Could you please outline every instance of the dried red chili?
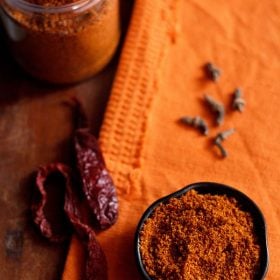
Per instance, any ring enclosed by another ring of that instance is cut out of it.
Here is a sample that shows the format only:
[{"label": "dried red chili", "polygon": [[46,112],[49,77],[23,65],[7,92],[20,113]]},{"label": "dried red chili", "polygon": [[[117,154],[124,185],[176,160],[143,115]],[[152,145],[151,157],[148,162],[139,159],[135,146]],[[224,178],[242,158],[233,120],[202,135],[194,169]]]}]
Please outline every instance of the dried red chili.
[{"label": "dried red chili", "polygon": [[[58,242],[64,240],[67,236],[67,232],[54,233],[52,222],[47,217],[45,209],[49,199],[46,189],[46,183],[52,174],[57,174],[64,180],[58,187],[64,186],[65,192],[64,211],[75,230],[86,245],[87,249],[87,257],[84,279],[89,280],[103,280],[107,279],[107,265],[105,256],[103,251],[95,236],[95,233],[89,222],[87,211],[91,210],[99,228],[104,229],[115,223],[118,215],[118,202],[115,187],[112,179],[106,167],[104,159],[96,138],[90,132],[88,126],[88,121],[84,109],[78,99],[74,98],[72,100],[74,104],[75,120],[75,125],[74,144],[75,148],[77,169],[79,173],[80,182],[75,184],[69,167],[59,163],[54,163],[39,169],[36,180],[36,186],[40,193],[40,199],[34,202],[32,208],[34,217],[34,221],[40,229],[43,235],[51,241]],[[79,199],[81,190],[83,193],[83,199],[86,198],[87,204],[82,200]],[[83,187],[74,189],[74,186],[81,186]]]},{"label": "dried red chili", "polygon": [[79,171],[83,186],[83,190],[88,201],[88,203],[95,217],[100,228],[103,229],[107,228],[116,222],[118,214],[118,204],[115,187],[112,179],[108,171],[107,171],[104,159],[98,145],[96,138],[85,129],[80,129],[76,131],[74,138],[77,162],[77,166]]},{"label": "dried red chili", "polygon": [[101,151],[99,147],[97,139],[90,133],[88,120],[84,109],[80,101],[75,96],[72,100],[74,104],[75,123],[77,128],[74,137],[74,141],[77,165],[82,183],[84,192],[97,223],[100,229],[106,229],[116,222],[118,214],[118,204],[116,190],[112,179],[108,171]]},{"label": "dried red chili", "polygon": [[82,211],[82,201],[80,201],[79,196],[74,189],[70,168],[60,163],[54,163],[40,168],[37,174],[36,182],[36,186],[39,190],[41,195],[41,200],[35,203],[32,208],[35,217],[34,221],[39,227],[43,235],[51,241],[59,242],[65,239],[66,235],[62,234],[54,234],[51,224],[46,215],[45,210],[45,206],[49,198],[46,191],[46,187],[45,183],[54,173],[60,175],[64,180],[64,186],[60,186],[65,188],[65,196],[64,209],[70,222],[80,238],[84,243],[87,248],[87,254],[85,274],[83,279],[90,280],[103,280],[107,279],[107,264],[105,255],[100,245],[96,239],[94,231],[89,224],[84,213]]},{"label": "dried red chili", "polygon": [[86,217],[82,213],[82,207],[81,203],[78,199],[78,195],[74,192],[70,185],[66,185],[66,191],[64,209],[68,217],[79,236],[84,242],[87,249],[86,263],[85,274],[83,279],[90,280],[103,280],[107,279],[107,263],[105,255],[99,243],[96,238],[94,231],[89,225],[89,223],[85,221]]},{"label": "dried red chili", "polygon": [[[54,187],[53,181],[56,181],[55,185],[57,186],[57,182],[63,184],[62,186],[58,186],[63,188],[66,185],[70,184],[70,179],[69,175],[71,170],[66,166],[62,164],[58,163],[54,163],[43,167],[39,167],[36,178],[36,182],[35,186],[39,193],[39,197],[34,196],[31,208],[33,216],[34,223],[40,228],[41,234],[51,241],[54,242],[62,242],[70,236],[69,230],[69,226],[64,227],[59,233],[54,227],[53,223],[47,215],[49,214],[46,209],[50,199],[49,194],[47,190],[48,181],[55,175],[59,175],[60,177],[53,178],[52,182],[50,184],[50,188]],[[63,183],[60,179],[66,180]],[[61,205],[61,210],[63,210],[63,205]],[[64,225],[67,222],[63,221]],[[66,219],[65,215],[64,220]],[[61,213],[58,214],[62,215]]]}]

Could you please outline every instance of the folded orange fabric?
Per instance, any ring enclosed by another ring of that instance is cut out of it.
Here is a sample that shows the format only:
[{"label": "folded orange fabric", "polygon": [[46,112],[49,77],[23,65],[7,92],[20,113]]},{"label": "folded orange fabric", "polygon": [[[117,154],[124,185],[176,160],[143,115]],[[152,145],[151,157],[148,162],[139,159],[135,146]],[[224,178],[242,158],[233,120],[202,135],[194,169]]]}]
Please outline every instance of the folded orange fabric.
[{"label": "folded orange fabric", "polygon": [[[136,226],[144,210],[155,200],[179,189],[189,183],[200,181],[216,181],[234,186],[248,195],[261,207],[267,221],[270,256],[270,263],[267,280],[280,279],[280,268],[278,264],[280,257],[280,196],[279,192],[280,174],[278,164],[280,156],[280,131],[278,125],[280,117],[280,85],[278,80],[280,72],[280,2],[271,0],[264,1],[246,0],[215,1],[205,0],[166,0],[136,0],[132,20],[123,50],[119,66],[101,132],[100,140],[106,161],[117,186],[120,205],[120,215],[116,224],[110,229],[99,234],[98,238],[108,258],[109,279],[116,280],[140,279],[134,259],[133,242]],[[78,240],[74,237],[70,247],[63,277],[64,280],[76,280],[81,279],[84,251]],[[224,124],[217,129],[212,122],[212,118],[201,101],[205,92],[227,105],[227,112]],[[204,137],[194,130],[185,128],[178,124],[177,119],[185,115],[200,115],[210,122],[210,137]],[[218,151],[211,145],[211,139],[218,131],[235,126],[237,132],[224,143],[229,155],[228,159],[222,159],[217,155]],[[222,68],[223,73],[218,83],[207,81],[203,78],[202,65],[209,60],[214,62]],[[232,112],[230,108],[231,93],[238,85],[242,88],[247,102],[244,113]]]}]

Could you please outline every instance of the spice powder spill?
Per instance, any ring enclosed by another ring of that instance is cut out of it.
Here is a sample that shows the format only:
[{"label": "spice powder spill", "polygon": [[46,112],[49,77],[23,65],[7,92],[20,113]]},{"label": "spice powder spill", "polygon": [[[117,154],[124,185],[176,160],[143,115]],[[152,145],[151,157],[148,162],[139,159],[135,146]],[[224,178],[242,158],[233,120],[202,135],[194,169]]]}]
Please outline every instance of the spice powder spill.
[{"label": "spice powder spill", "polygon": [[222,279],[233,280],[255,280],[259,271],[260,259],[260,247],[253,228],[253,220],[250,214],[241,210],[237,201],[233,198],[221,195],[199,194],[192,189],[180,198],[171,198],[167,204],[160,204],[154,211],[151,217],[147,219],[140,234],[140,248],[142,260],[145,268],[152,279],[160,280],[166,279],[187,280],[208,279],[218,280]]}]

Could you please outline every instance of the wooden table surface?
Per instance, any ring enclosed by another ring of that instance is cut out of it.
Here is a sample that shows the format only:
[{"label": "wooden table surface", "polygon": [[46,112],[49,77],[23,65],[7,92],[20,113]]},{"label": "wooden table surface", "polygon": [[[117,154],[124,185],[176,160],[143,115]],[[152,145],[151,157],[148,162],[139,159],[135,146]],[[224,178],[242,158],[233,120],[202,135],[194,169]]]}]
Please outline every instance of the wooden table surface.
[{"label": "wooden table surface", "polygon": [[[67,252],[68,244],[60,245],[52,245],[40,235],[32,223],[30,212],[30,203],[34,180],[34,172],[38,166],[56,161],[71,163],[73,159],[71,152],[71,137],[73,130],[73,111],[64,103],[74,96],[78,97],[84,105],[90,120],[92,129],[97,136],[100,127],[112,84],[118,61],[119,51],[111,63],[100,73],[91,79],[70,87],[56,87],[42,84],[30,78],[14,64],[4,44],[2,27],[0,29],[0,192],[0,238],[1,242],[0,259],[0,279],[11,280],[53,280],[60,279]],[[123,31],[127,25],[133,1],[125,1],[122,7]]]}]

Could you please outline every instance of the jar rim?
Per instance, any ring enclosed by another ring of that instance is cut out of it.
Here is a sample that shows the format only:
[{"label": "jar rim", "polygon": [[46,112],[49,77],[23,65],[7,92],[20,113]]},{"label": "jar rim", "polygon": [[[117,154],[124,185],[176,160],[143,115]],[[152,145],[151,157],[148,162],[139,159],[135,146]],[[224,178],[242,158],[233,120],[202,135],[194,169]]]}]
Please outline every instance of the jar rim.
[{"label": "jar rim", "polygon": [[39,13],[44,14],[57,14],[69,12],[82,12],[96,5],[102,1],[103,0],[80,0],[76,2],[63,5],[59,6],[50,6],[48,7],[28,2],[29,1],[21,0],[5,0],[4,2],[10,6],[21,10],[25,12]]}]

